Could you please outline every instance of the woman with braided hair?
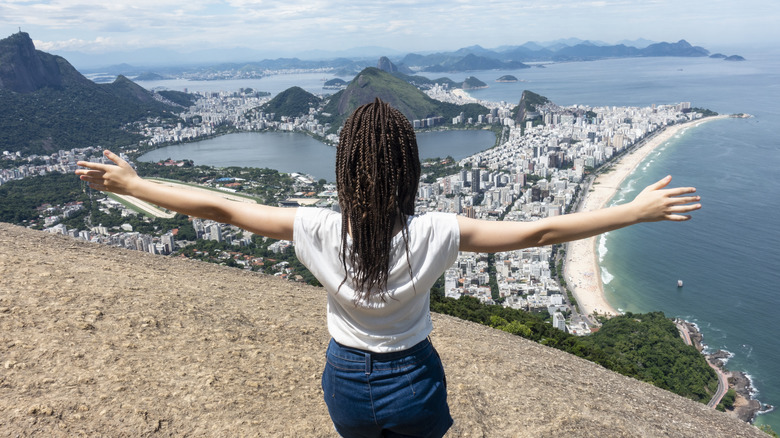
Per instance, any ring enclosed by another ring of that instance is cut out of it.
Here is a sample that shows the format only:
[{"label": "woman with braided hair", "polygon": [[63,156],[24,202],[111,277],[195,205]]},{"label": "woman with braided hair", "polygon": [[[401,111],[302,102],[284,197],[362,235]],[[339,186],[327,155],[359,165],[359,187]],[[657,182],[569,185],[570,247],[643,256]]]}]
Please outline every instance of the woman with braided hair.
[{"label": "woman with braided hair", "polygon": [[378,99],[360,107],[345,122],[338,145],[336,169],[340,212],[317,208],[285,208],[233,202],[217,197],[166,187],[141,179],[127,163],[108,150],[103,154],[117,166],[80,161],[76,173],[94,189],[130,195],[178,212],[230,224],[270,238],[293,240],[297,257],[323,285],[328,295],[327,322],[331,336],[322,383],[326,404],[337,431],[344,437],[378,437],[382,436],[441,437],[453,423],[447,403],[446,382],[441,362],[428,337],[432,329],[429,308],[429,292],[436,279],[455,262],[459,251],[494,252],[560,243],[588,237],[641,222],[689,220],[688,213],[701,207],[692,187],[668,189],[669,176],[645,188],[632,202],[604,209],[553,217],[531,222],[487,221],[471,219],[447,213],[415,214],[414,207],[420,172],[416,139],[409,121],[398,111]]}]

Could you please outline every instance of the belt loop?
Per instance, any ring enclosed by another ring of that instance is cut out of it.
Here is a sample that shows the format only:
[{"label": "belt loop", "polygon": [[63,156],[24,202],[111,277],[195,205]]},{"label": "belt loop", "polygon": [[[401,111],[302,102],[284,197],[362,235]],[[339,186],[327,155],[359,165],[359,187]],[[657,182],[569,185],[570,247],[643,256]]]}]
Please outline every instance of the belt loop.
[{"label": "belt loop", "polygon": [[372,370],[372,358],[370,353],[365,353],[365,373],[366,375],[370,375]]}]

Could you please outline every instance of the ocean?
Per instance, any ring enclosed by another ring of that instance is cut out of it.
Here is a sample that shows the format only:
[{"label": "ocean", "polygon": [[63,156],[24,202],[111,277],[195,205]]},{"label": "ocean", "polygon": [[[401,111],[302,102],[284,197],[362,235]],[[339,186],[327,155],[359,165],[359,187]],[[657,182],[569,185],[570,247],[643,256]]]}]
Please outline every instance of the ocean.
[{"label": "ocean", "polygon": [[[733,354],[726,367],[749,374],[758,398],[763,404],[780,405],[780,343],[775,319],[780,309],[780,238],[777,204],[780,199],[780,141],[776,132],[780,122],[780,54],[738,53],[748,59],[744,63],[705,58],[643,58],[564,63],[513,71],[486,71],[447,75],[455,81],[474,75],[490,87],[469,92],[473,96],[483,100],[518,102],[524,88],[543,95],[559,105],[620,106],[645,106],[686,102],[724,114],[749,113],[754,118],[717,120],[687,130],[654,151],[624,183],[614,200],[620,202],[632,198],[642,187],[672,173],[674,185],[694,185],[702,197],[703,209],[694,213],[691,222],[644,224],[613,232],[599,240],[599,254],[607,299],[616,308],[633,312],[663,311],[668,317],[681,317],[698,325],[710,350],[723,349]],[[321,94],[322,73],[264,78],[231,87],[231,81],[140,83],[148,88],[161,85],[179,89],[230,90],[248,86],[275,94],[295,84]],[[767,424],[780,433],[780,409],[757,416],[756,424]],[[494,79],[510,73],[522,81],[514,83],[496,83]],[[677,280],[684,280],[683,288],[677,288]]]}]

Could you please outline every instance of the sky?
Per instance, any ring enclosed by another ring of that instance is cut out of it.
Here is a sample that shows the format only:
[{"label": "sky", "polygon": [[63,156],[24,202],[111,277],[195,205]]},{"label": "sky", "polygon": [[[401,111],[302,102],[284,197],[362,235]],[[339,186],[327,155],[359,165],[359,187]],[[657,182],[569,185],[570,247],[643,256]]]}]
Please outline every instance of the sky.
[{"label": "sky", "polygon": [[561,0],[429,0],[425,1],[397,0],[366,1],[360,0],[132,0],[0,0],[0,39],[22,30],[28,33],[38,49],[51,53],[80,52],[96,55],[154,48],[186,53],[207,50],[217,51],[238,48],[250,48],[270,56],[292,56],[312,50],[337,51],[356,47],[377,46],[407,53],[453,50],[474,45],[491,48],[534,41],[543,42],[572,37],[609,43],[642,38],[654,41],[675,42],[682,39],[715,52],[731,48],[773,44],[780,40],[780,2],[773,0],[604,0],[589,1]]}]

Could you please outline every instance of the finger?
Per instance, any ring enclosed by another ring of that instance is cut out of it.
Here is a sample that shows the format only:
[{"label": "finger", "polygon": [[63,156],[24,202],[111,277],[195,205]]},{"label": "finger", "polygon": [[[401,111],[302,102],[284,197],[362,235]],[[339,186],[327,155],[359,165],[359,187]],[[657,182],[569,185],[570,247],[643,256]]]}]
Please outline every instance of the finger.
[{"label": "finger", "polygon": [[701,208],[701,204],[691,204],[687,205],[683,205],[674,207],[670,207],[667,211],[670,213],[685,213],[697,210]]},{"label": "finger", "polygon": [[667,175],[667,176],[656,182],[647,187],[647,189],[653,190],[657,190],[661,189],[665,187],[670,183],[672,179],[671,175]]},{"label": "finger", "polygon": [[79,169],[74,172],[78,175],[90,177],[99,177],[105,174],[105,172],[101,170],[93,170]]},{"label": "finger", "polygon": [[84,167],[90,169],[105,171],[107,169],[108,165],[100,163],[83,161],[78,161],[77,164],[80,167]]},{"label": "finger", "polygon": [[695,193],[697,188],[693,187],[678,187],[676,188],[667,189],[663,192],[669,196],[674,197],[686,194]]},{"label": "finger", "polygon": [[665,219],[671,221],[685,221],[689,220],[693,217],[689,215],[672,214],[670,214],[665,216]]},{"label": "finger", "polygon": [[104,150],[104,156],[116,164],[121,167],[128,167],[129,165],[127,162],[109,150]]},{"label": "finger", "polygon": [[686,197],[674,197],[670,198],[670,202],[671,200],[673,204],[685,204],[695,202],[697,202],[701,200],[701,196],[690,196]]}]

